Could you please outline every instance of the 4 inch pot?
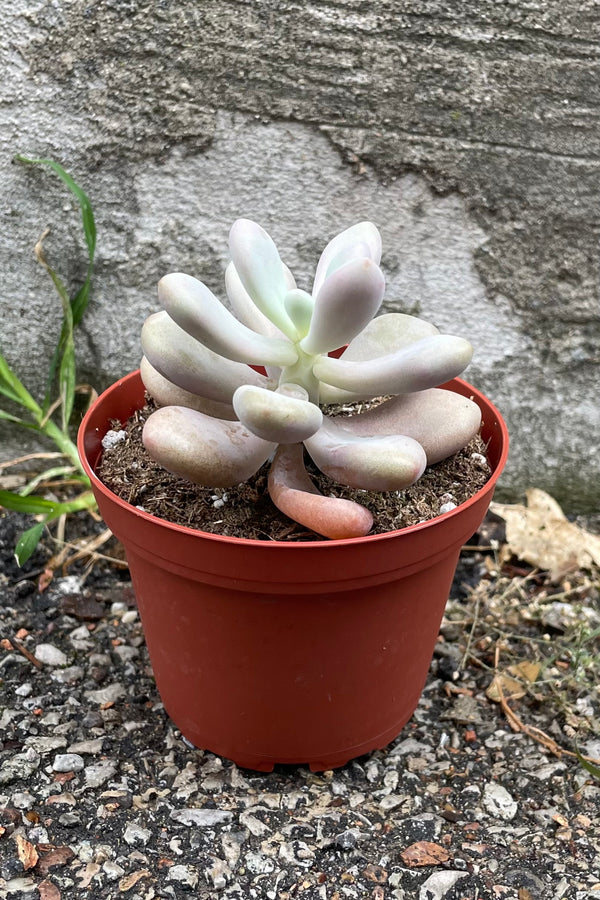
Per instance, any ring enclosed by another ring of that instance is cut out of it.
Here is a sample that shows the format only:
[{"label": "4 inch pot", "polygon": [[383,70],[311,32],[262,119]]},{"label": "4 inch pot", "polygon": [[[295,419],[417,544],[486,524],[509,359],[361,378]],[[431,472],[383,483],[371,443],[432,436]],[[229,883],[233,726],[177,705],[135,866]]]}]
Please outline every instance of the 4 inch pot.
[{"label": "4 inch pot", "polygon": [[306,763],[314,770],[327,770],[391,742],[411,717],[423,689],[461,546],[474,534],[483,519],[508,454],[507,428],[495,407],[471,386],[457,378],[444,387],[474,399],[481,409],[492,477],[472,499],[434,520],[394,532],[346,540],[284,543],[223,537],[168,523],[129,505],[110,491],[94,474],[102,451],[101,440],[115,419],[124,423],[144,402],[144,389],[138,371],[120,380],[99,397],[83,419],[78,438],[79,452],[104,521],[124,545],[157,686],[167,713],[185,737],[195,745],[233,760],[240,766],[269,772],[276,763]]}]

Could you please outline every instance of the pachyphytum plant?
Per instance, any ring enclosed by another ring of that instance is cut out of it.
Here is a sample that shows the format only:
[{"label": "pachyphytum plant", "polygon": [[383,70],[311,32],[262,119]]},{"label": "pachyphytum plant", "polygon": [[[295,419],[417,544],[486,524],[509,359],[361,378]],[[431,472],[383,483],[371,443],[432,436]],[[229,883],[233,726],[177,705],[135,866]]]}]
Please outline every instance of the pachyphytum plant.
[{"label": "pachyphytum plant", "polygon": [[[384,278],[380,269],[381,241],[377,228],[370,222],[357,223],[332,239],[320,257],[311,293],[297,287],[269,235],[257,223],[239,218],[228,235],[231,259],[224,276],[232,314],[203,283],[184,273],[168,274],[159,281],[158,294],[163,310],[147,318],[142,331],[142,380],[159,408],[146,421],[142,437],[149,454],[166,469],[206,487],[227,487],[245,481],[270,459],[268,486],[273,503],[286,515],[327,538],[345,538],[366,535],[373,525],[371,512],[357,502],[321,495],[305,469],[305,448],[320,471],[341,484],[367,491],[398,491],[417,481],[426,467],[464,448],[480,428],[480,411],[474,401],[435,387],[460,374],[471,360],[472,347],[464,338],[440,333],[436,327],[416,317],[398,313],[376,315],[384,297]],[[380,397],[388,398],[370,408],[340,417],[322,411],[329,404],[348,404]],[[328,355],[346,346],[339,358]]]}]

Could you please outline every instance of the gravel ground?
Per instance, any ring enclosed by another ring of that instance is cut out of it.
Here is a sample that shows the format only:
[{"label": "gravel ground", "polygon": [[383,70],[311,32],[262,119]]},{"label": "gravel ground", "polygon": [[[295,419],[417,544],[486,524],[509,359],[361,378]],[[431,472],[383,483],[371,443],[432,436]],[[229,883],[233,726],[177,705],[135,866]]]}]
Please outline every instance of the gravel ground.
[{"label": "gravel ground", "polygon": [[[240,770],[233,763],[189,746],[170,722],[157,694],[127,573],[97,565],[83,585],[79,574],[56,575],[46,590],[38,591],[36,570],[44,567],[43,550],[21,572],[12,561],[12,548],[23,521],[13,514],[0,518],[1,594],[0,707],[0,896],[56,900],[72,898],[269,898],[419,900],[600,900],[600,782],[575,759],[512,728],[501,705],[488,699],[491,671],[475,659],[463,666],[467,634],[456,613],[467,608],[466,586],[490,577],[489,556],[476,550],[465,550],[424,695],[412,720],[392,745],[334,771],[315,775],[304,767],[280,767],[268,775]],[[581,747],[592,756],[600,756],[600,737],[595,731],[599,694],[584,688],[578,713],[591,723]],[[562,746],[567,725],[541,704],[519,710]]]}]

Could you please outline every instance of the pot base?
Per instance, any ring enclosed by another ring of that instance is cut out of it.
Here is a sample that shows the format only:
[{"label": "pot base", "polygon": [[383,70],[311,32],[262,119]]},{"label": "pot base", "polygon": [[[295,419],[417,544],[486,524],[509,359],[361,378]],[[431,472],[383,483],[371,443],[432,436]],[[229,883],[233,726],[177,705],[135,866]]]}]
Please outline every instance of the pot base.
[{"label": "pot base", "polygon": [[482,437],[487,443],[492,474],[486,485],[469,500],[438,518],[397,531],[346,540],[287,543],[223,537],[168,523],[128,504],[110,491],[95,475],[103,437],[115,419],[124,421],[145,402],[139,373],[133,373],[102,394],[86,415],[79,432],[79,452],[105,522],[124,545],[158,691],[173,722],[192,744],[234,760],[239,766],[268,772],[277,764],[307,764],[314,772],[338,767],[395,739],[412,715],[423,690],[460,549],[479,527],[506,459],[508,443],[506,427],[494,406],[471,386],[457,379],[445,387],[474,399],[483,411]]}]

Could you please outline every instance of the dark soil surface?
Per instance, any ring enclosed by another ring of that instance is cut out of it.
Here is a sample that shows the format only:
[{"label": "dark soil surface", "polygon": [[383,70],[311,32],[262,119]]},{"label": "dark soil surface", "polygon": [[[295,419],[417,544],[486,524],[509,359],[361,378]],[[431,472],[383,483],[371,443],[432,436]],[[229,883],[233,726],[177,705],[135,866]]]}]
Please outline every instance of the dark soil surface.
[{"label": "dark soil surface", "polygon": [[[320,536],[291,521],[274,506],[267,491],[269,465],[265,464],[248,482],[226,489],[204,488],[168,472],[153,460],[144,448],[141,436],[144,423],[155,407],[148,405],[135,414],[128,423],[114,423],[115,432],[124,431],[123,439],[104,451],[98,475],[114,493],[133,505],[168,521],[212,533],[259,540],[323,540]],[[490,470],[485,459],[485,446],[480,437],[476,437],[459,453],[427,469],[416,484],[400,492],[376,493],[351,489],[338,484],[319,471],[306,455],[306,464],[315,484],[323,494],[353,500],[368,508],[373,513],[374,525],[371,533],[381,533],[395,530],[437,517],[444,504],[460,505],[476,493],[488,481]]]},{"label": "dark soil surface", "polygon": [[[600,896],[600,780],[575,757],[576,749],[593,760],[600,756],[599,636],[598,572],[573,572],[560,584],[513,558],[500,563],[504,526],[491,516],[462,555],[425,689],[413,718],[390,747],[360,758],[335,771],[313,774],[304,766],[278,767],[269,775],[247,771],[203,749],[190,746],[166,715],[156,688],[127,571],[97,561],[86,573],[80,562],[64,573],[43,574],[56,547],[49,537],[22,571],[13,562],[12,551],[18,533],[32,522],[15,514],[0,515],[0,598],[0,897],[34,900],[196,898],[347,900],[592,900]],[[90,518],[77,519],[84,531]]]}]

